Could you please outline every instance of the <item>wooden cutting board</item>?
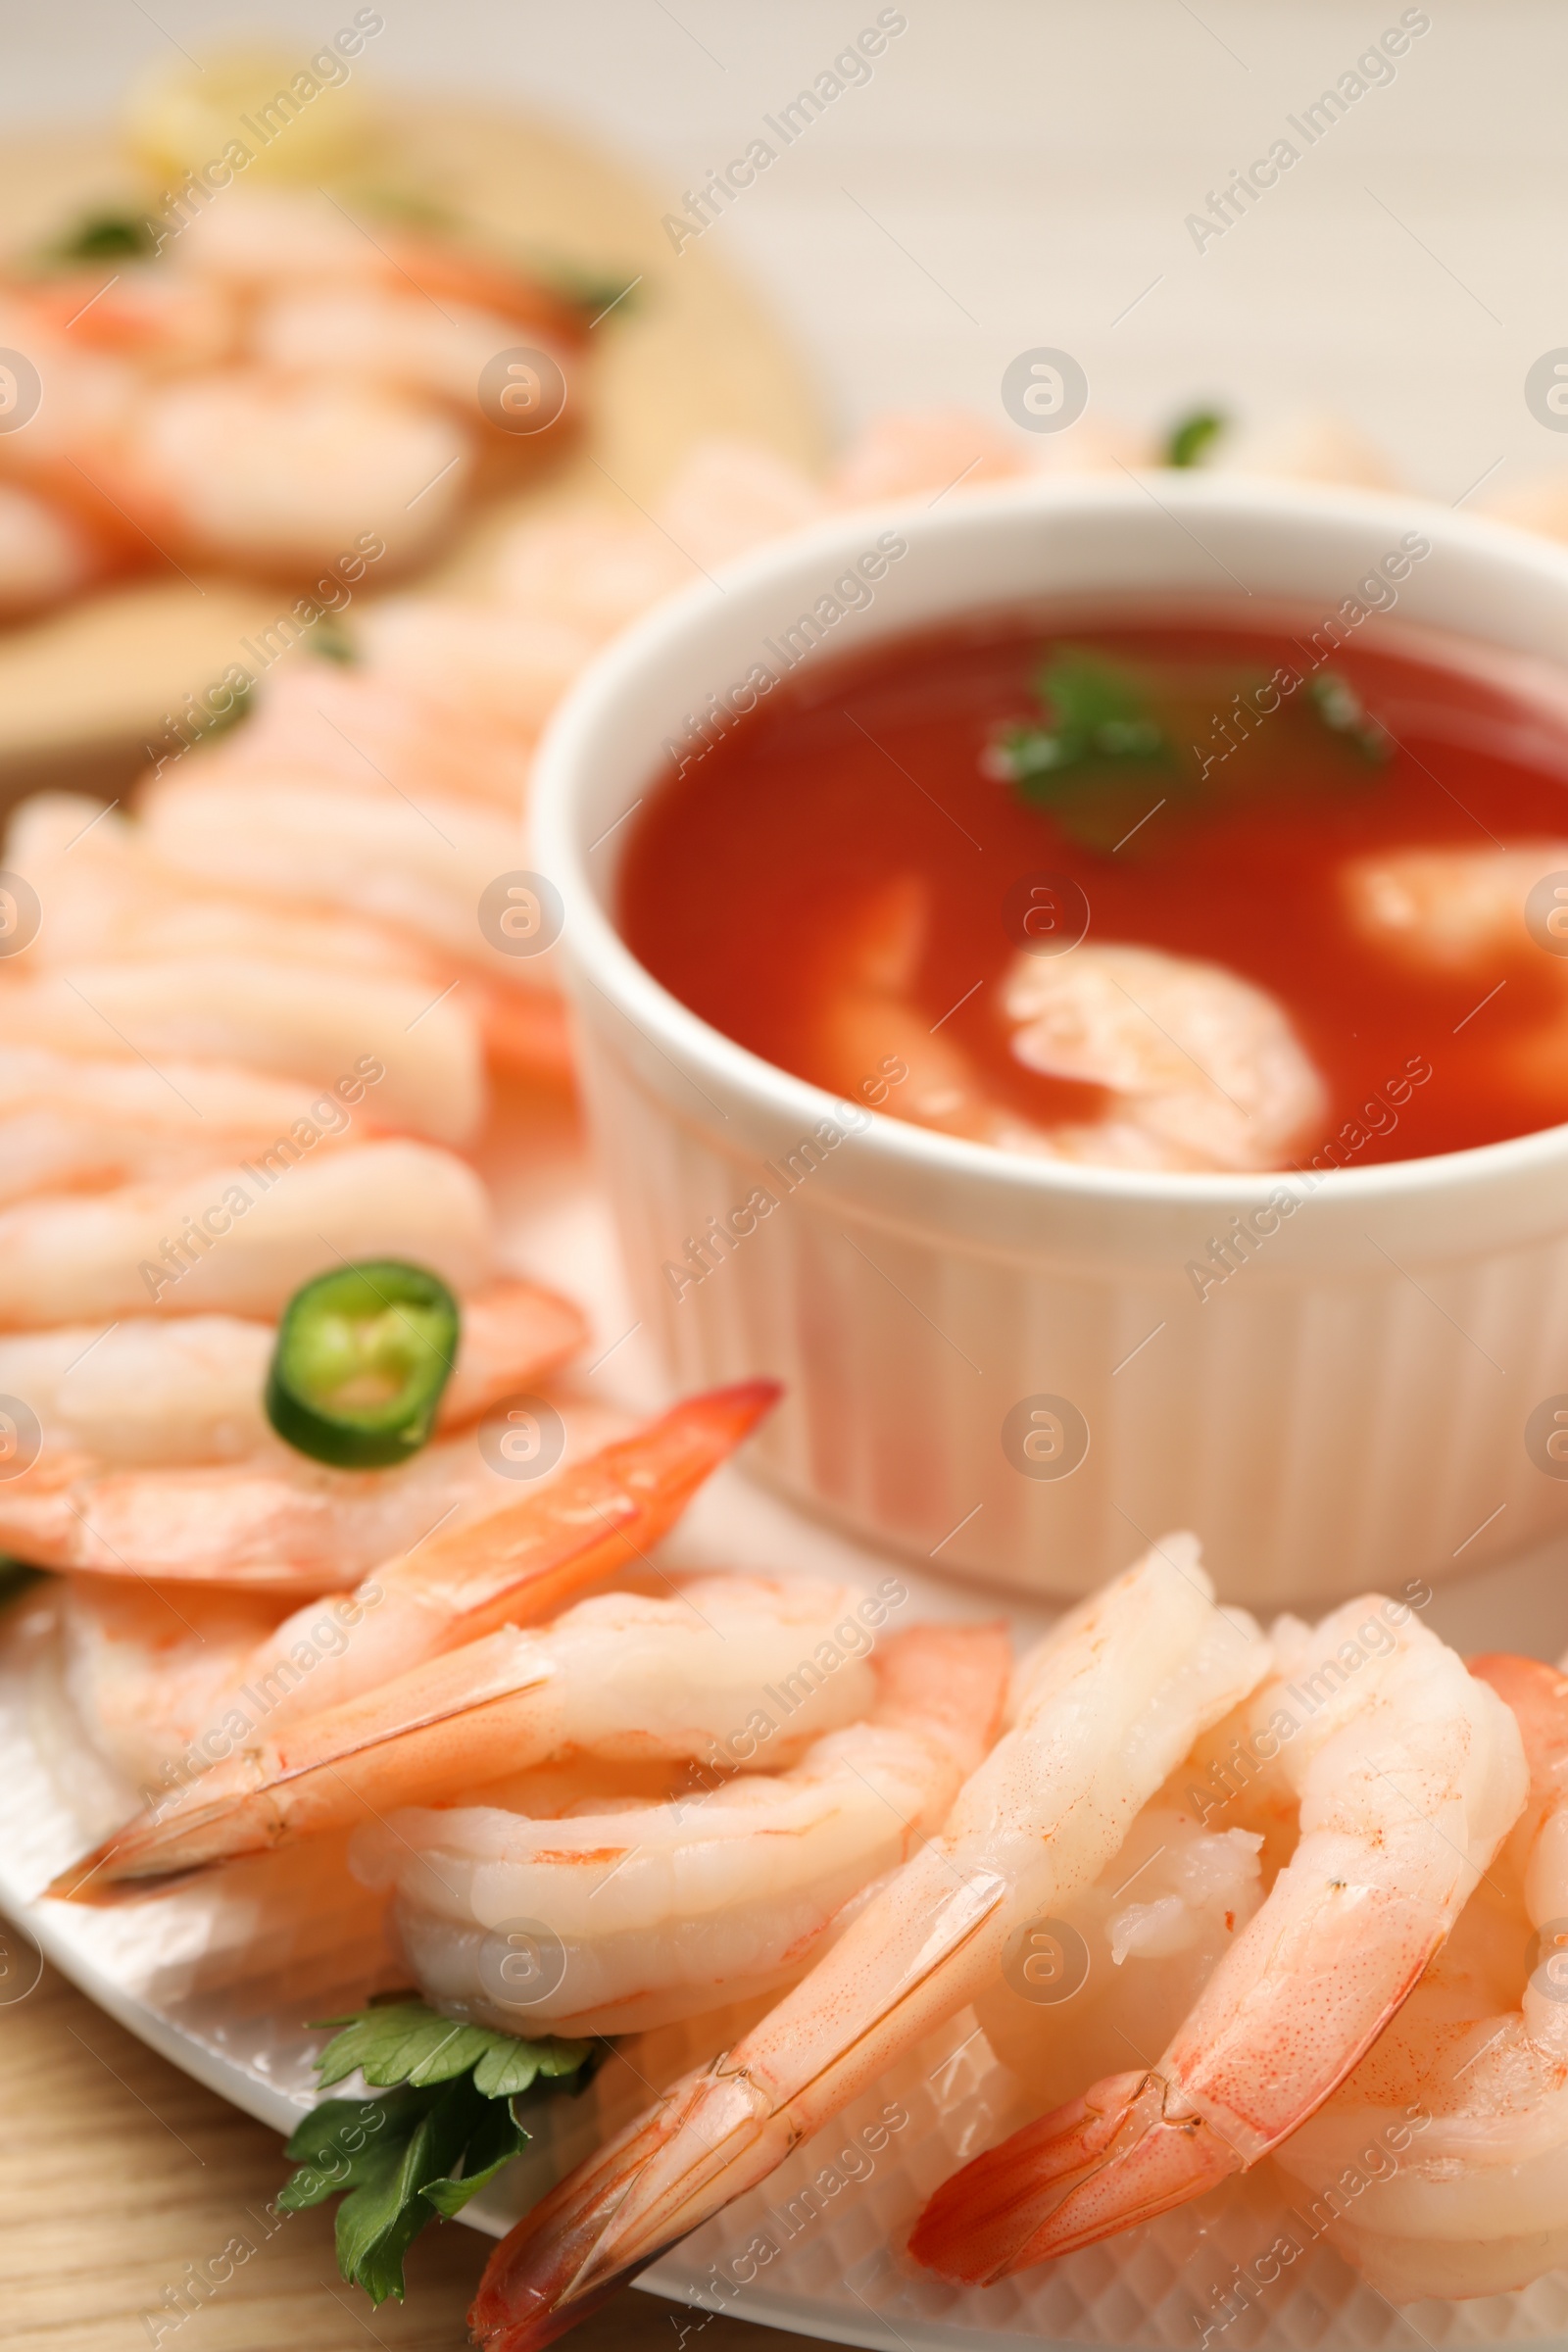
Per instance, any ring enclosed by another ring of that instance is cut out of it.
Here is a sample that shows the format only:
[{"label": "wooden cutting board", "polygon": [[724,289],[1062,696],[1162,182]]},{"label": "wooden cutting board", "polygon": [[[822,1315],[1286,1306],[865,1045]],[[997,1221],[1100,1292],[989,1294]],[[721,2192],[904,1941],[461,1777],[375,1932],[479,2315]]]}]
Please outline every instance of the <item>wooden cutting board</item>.
[{"label": "wooden cutting board", "polygon": [[[601,155],[558,128],[475,106],[381,100],[386,174],[398,191],[423,197],[507,246],[634,291],[592,330],[591,426],[569,463],[535,488],[498,501],[466,530],[430,577],[459,583],[479,576],[487,545],[522,510],[585,502],[632,513],[657,499],[692,444],[716,433],[753,437],[808,468],[819,464],[825,446],[814,401],[799,363],[756,301],[698,244],[676,256],[660,221],[667,204]],[[188,580],[171,568],[83,600],[55,615],[0,634],[0,808],[42,784],[117,792],[133,780],[162,716],[238,659],[238,640],[277,615],[278,587],[226,576]],[[148,185],[120,151],[113,125],[8,140],[0,154],[0,208],[8,246],[24,249],[89,210],[145,206]]]}]

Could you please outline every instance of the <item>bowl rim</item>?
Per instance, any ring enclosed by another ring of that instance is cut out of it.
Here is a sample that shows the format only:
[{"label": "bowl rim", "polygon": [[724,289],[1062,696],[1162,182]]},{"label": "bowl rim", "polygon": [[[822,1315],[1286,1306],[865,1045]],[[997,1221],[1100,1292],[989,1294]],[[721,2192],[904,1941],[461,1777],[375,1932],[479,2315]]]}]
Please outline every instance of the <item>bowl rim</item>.
[{"label": "bowl rim", "polygon": [[[1037,513],[1138,512],[1142,500],[1202,513],[1238,513],[1282,524],[1363,523],[1383,517],[1417,523],[1452,552],[1487,557],[1568,591],[1568,549],[1505,521],[1464,514],[1416,495],[1160,468],[1158,497],[1144,476],[1124,467],[1125,482],[1103,475],[1017,478],[967,493],[945,509],[904,500],[839,512],[750,552],[656,605],[597,655],[553,712],[535,755],[530,830],[539,868],[562,894],[566,966],[576,987],[600,996],[701,1094],[706,1079],[768,1120],[813,1125],[852,1110],[859,1152],[906,1175],[925,1173],[1017,1200],[1102,1202],[1184,1210],[1255,1208],[1292,1181],[1331,1182],[1336,1201],[1371,1205],[1495,1181],[1530,1179],[1568,1163],[1568,1122],[1455,1152],[1323,1171],[1294,1165],[1263,1171],[1153,1171],[1037,1159],[882,1114],[795,1075],[725,1035],[659,982],[623,941],[586,862],[599,842],[579,847],[579,799],[599,755],[597,739],[621,699],[726,609],[714,599],[765,592],[803,568],[848,561],[879,528],[937,545],[946,534],[1018,522]],[[967,598],[950,612],[980,612],[984,607]],[[1484,634],[1446,631],[1485,646]]]}]

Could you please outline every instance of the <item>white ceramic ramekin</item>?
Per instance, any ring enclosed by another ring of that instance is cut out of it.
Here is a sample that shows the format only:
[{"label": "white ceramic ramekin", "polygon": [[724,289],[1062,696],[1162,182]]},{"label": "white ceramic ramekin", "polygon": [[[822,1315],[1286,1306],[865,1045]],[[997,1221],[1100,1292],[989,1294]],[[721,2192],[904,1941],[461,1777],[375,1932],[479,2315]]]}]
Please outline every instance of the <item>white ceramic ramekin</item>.
[{"label": "white ceramic ramekin", "polygon": [[[1525,1444],[1529,1415],[1568,1386],[1568,1128],[1446,1156],[1333,1173],[1200,1298],[1188,1268],[1244,1219],[1265,1226],[1279,1177],[1133,1174],[1028,1162],[883,1117],[852,1121],[827,1094],[759,1059],[681,1005],[629,955],[611,913],[627,817],[654,785],[689,717],[740,703],[755,663],[778,672],[791,624],[859,594],[832,588],[890,530],[906,548],[807,659],[820,662],[944,616],[1039,599],[1204,601],[1249,596],[1333,613],[1412,531],[1431,547],[1401,577],[1393,624],[1446,631],[1553,662],[1568,649],[1568,555],[1555,546],[1409,501],[1163,474],[1141,481],[1003,489],[915,511],[848,515],[766,551],[649,616],[588,672],[556,720],[538,762],[536,855],[562,894],[587,1097],[635,1293],[675,1389],[769,1372],[787,1391],[760,1442],[759,1466],[801,1501],[937,1563],[1052,1594],[1084,1591],[1175,1525],[1196,1529],[1223,1592],[1250,1603],[1313,1600],[1460,1573],[1568,1525],[1568,1464]],[[688,1245],[715,1231],[730,1236],[696,1282]],[[1446,1035],[1414,1041],[1441,1084]],[[742,1208],[760,1187],[779,1200],[763,1217]],[[1362,623],[1363,643],[1391,624],[1387,610]]]}]

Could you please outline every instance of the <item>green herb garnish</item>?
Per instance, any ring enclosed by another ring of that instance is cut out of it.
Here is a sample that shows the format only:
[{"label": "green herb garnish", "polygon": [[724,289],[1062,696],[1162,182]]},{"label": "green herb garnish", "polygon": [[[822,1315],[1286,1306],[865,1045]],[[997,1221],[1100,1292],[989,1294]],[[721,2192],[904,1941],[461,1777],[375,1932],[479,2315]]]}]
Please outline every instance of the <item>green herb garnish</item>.
[{"label": "green herb garnish", "polygon": [[1390,757],[1390,737],[1381,722],[1372,717],[1355,688],[1346,678],[1330,671],[1310,682],[1308,689],[1309,704],[1327,729],[1347,740],[1371,764],[1384,764]]},{"label": "green herb garnish", "polygon": [[152,223],[142,216],[105,212],[89,215],[44,250],[41,258],[47,263],[57,265],[120,258],[150,258],[159,250],[159,241]]},{"label": "green herb garnish", "polygon": [[1180,784],[1180,769],[1172,740],[1135,673],[1077,648],[1054,647],[1034,685],[1046,713],[1046,723],[1016,727],[994,746],[987,764],[1015,787],[1023,800],[1050,809],[1070,838],[1106,850],[1149,810],[1151,783]]},{"label": "green herb garnish", "polygon": [[623,272],[613,278],[574,265],[556,263],[535,266],[535,274],[561,301],[583,314],[591,323],[610,310],[622,318],[640,306],[642,291],[636,284],[636,273]]},{"label": "green herb garnish", "polygon": [[210,737],[227,732],[247,718],[254,709],[254,681],[249,681],[232,689],[228,706],[220,711],[209,711],[205,714],[203,732]]},{"label": "green herb garnish", "polygon": [[1176,421],[1168,433],[1164,451],[1164,463],[1170,467],[1191,468],[1202,464],[1211,445],[1228,427],[1229,420],[1220,413],[1200,408]]},{"label": "green herb garnish", "polygon": [[346,666],[356,665],[360,659],[358,650],[337,615],[323,612],[313,625],[307,643],[311,652],[318,657]]},{"label": "green herb garnish", "polygon": [[1050,798],[1054,777],[1086,767],[1126,762],[1169,764],[1172,749],[1143,691],[1128,672],[1095,657],[1070,649],[1056,650],[1035,680],[1036,690],[1053,722],[1044,728],[1024,728],[1007,738],[1004,747],[1011,777],[1030,798]]},{"label": "green herb garnish", "polygon": [[402,2263],[416,2234],[437,2215],[453,2217],[528,2143],[530,2136],[516,2111],[516,2101],[543,2083],[574,2078],[574,2092],[591,2079],[594,2044],[551,2038],[534,2041],[440,2017],[419,2000],[400,1997],[348,2017],[317,2022],[340,2029],[315,2065],[324,2088],[357,2071],[385,2097],[324,2099],[304,2118],[285,2146],[298,2167],[276,2199],[284,2210],[302,2210],[345,2191],[335,2219],[339,2272],[348,2282],[363,2286],[376,2304],[406,2292]]},{"label": "green herb garnish", "polygon": [[6,1605],[26,1586],[42,1577],[46,1571],[10,1554],[0,1552],[0,1606]]},{"label": "green herb garnish", "polygon": [[[986,771],[1011,784],[1022,800],[1050,813],[1067,840],[1113,854],[1138,835],[1134,857],[1152,856],[1173,818],[1211,817],[1248,801],[1321,797],[1390,760],[1392,739],[1340,672],[1283,665],[1272,673],[1209,662],[1125,662],[1078,646],[1056,645],[1033,680],[1043,715],[1007,728],[983,757]],[[1143,830],[1154,815],[1162,816],[1159,830]]]}]

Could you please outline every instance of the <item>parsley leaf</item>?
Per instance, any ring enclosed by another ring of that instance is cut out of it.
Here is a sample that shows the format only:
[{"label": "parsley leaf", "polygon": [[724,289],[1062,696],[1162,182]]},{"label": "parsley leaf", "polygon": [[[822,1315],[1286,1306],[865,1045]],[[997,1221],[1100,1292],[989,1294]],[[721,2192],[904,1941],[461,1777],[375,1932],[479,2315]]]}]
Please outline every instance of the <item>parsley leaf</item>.
[{"label": "parsley leaf", "polygon": [[1054,648],[1034,686],[1046,712],[1046,723],[1016,726],[994,745],[985,762],[989,771],[1013,784],[1022,799],[1051,810],[1070,838],[1106,849],[1147,811],[1152,777],[1181,781],[1175,748],[1135,674],[1097,656],[1069,647]]},{"label": "parsley leaf", "polygon": [[1385,727],[1369,713],[1358,692],[1345,677],[1329,671],[1309,683],[1308,694],[1311,707],[1328,730],[1347,739],[1368,763],[1384,764],[1390,757],[1390,738]]},{"label": "parsley leaf", "polygon": [[1018,729],[1004,745],[1012,777],[1032,798],[1049,797],[1051,779],[1064,771],[1098,764],[1127,761],[1168,764],[1173,757],[1167,735],[1151,711],[1142,689],[1127,672],[1092,655],[1066,648],[1055,650],[1036,679],[1036,692],[1054,721],[1050,727]]},{"label": "parsley leaf", "polygon": [[287,2210],[303,2209],[344,2191],[335,2224],[339,2266],[345,2280],[362,2285],[376,2304],[405,2292],[403,2262],[412,2241],[433,2217],[455,2215],[526,2145],[530,2136],[517,2111],[516,2100],[539,2083],[572,2077],[577,2090],[591,2078],[592,2044],[550,2038],[536,2042],[439,2016],[417,1999],[398,1998],[348,2017],[321,2021],[339,2029],[316,2064],[324,2088],[359,2071],[384,2097],[325,2099],[302,2119],[284,2150],[298,2166],[277,2200]]},{"label": "parsley leaf", "polygon": [[44,250],[44,261],[57,265],[120,258],[149,258],[158,251],[158,240],[153,224],[142,216],[106,212],[88,215]]},{"label": "parsley leaf", "polygon": [[335,613],[323,611],[312,626],[308,642],[310,651],[318,657],[348,667],[357,664],[360,658],[356,645]]},{"label": "parsley leaf", "polygon": [[0,1552],[0,1606],[33,1581],[41,1577],[45,1572],[33,1565],[8,1553]]},{"label": "parsley leaf", "polygon": [[1175,468],[1192,468],[1203,464],[1212,443],[1227,430],[1229,421],[1220,412],[1200,408],[1176,421],[1168,433],[1163,453],[1165,465]]}]

